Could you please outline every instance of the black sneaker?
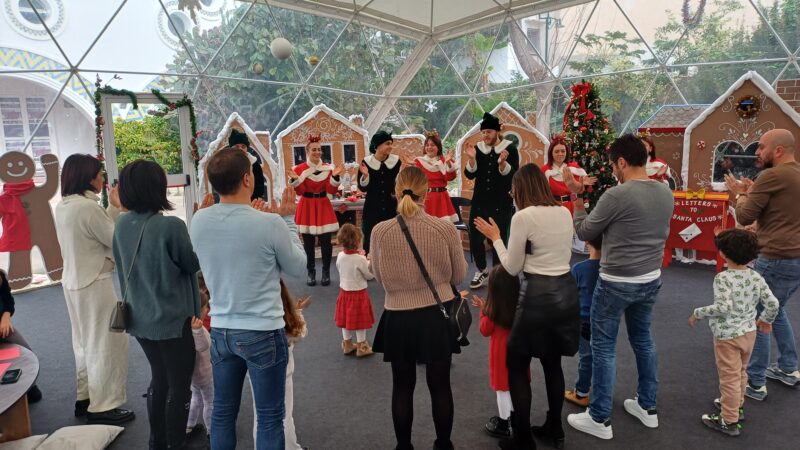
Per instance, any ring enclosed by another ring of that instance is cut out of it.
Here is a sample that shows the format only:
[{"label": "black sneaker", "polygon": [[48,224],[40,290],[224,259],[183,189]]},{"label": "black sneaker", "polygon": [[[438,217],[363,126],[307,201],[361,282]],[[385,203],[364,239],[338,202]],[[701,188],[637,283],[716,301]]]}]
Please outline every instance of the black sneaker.
[{"label": "black sneaker", "polygon": [[[738,409],[738,421],[741,422],[745,420],[744,410],[743,406]],[[722,411],[722,407],[721,402],[719,398],[715,398],[713,403],[717,410],[721,412]]]},{"label": "black sneaker", "polygon": [[105,412],[96,413],[86,412],[87,419],[87,423],[94,424],[117,425],[131,421],[136,418],[133,411],[119,408],[116,408]]},{"label": "black sneaker", "polygon": [[497,416],[492,416],[489,420],[484,427],[484,431],[489,435],[496,438],[511,438],[511,428],[508,420],[504,420]]},{"label": "black sneaker", "polygon": [[474,276],[470,283],[470,289],[477,289],[483,286],[488,278],[488,270],[482,271],[477,271]]},{"label": "black sneaker", "polygon": [[86,416],[88,407],[90,403],[90,399],[86,399],[84,400],[79,400],[75,402],[74,409],[74,413],[75,417],[82,417]]},{"label": "black sneaker", "polygon": [[704,424],[708,427],[714,430],[733,437],[738,437],[740,434],[742,426],[739,422],[729,424],[724,421],[720,414],[714,413],[710,414],[704,414],[701,418]]}]

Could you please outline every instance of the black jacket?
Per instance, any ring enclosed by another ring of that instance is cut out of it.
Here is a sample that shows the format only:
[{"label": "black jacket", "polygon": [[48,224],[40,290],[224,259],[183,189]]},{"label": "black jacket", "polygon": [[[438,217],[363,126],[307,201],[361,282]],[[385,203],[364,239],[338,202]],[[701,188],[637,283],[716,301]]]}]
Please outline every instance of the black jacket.
[{"label": "black jacket", "polygon": [[[513,201],[509,193],[511,189],[513,176],[519,167],[519,156],[517,148],[511,141],[504,140],[493,147],[487,147],[482,141],[475,146],[477,167],[475,171],[464,170],[466,178],[475,181],[471,205],[471,215],[476,217],[480,214],[482,216],[500,212],[507,213],[514,211]],[[504,148],[509,154],[506,161],[511,167],[510,171],[504,175],[500,173],[498,161],[499,154]]]}]

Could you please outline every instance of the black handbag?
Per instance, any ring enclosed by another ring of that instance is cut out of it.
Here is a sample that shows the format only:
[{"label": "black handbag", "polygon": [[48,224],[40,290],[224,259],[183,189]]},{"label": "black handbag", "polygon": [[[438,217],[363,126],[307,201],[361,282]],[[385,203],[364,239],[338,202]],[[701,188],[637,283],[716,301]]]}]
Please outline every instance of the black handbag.
[{"label": "black handbag", "polygon": [[109,325],[109,332],[124,332],[127,330],[129,321],[129,314],[126,301],[130,277],[136,260],[145,228],[151,216],[145,220],[145,221],[140,232],[130,267],[126,276],[125,288],[122,300],[117,302],[112,312]]},{"label": "black handbag", "polygon": [[401,215],[397,215],[397,220],[404,234],[422,274],[437,303],[439,308],[443,315],[455,332],[457,342],[461,347],[470,345],[467,335],[472,322],[472,315],[467,300],[463,298],[454,285],[451,285],[454,295],[452,312],[450,314],[447,312],[424,264],[407,226]]}]

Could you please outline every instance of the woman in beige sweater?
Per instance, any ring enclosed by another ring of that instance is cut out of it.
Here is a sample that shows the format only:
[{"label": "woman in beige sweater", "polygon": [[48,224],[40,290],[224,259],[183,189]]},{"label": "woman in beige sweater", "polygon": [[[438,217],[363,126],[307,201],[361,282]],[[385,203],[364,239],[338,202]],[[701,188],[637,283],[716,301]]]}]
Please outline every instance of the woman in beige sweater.
[{"label": "woman in beige sweater", "polygon": [[[393,380],[392,414],[398,450],[412,449],[411,434],[413,415],[413,395],[416,378],[416,363],[426,364],[426,377],[431,397],[434,424],[437,438],[433,449],[452,449],[451,435],[454,409],[450,380],[451,353],[460,353],[460,349],[447,320],[438,307],[434,297],[423,277],[397,219],[391,219],[377,224],[372,232],[370,245],[373,274],[386,291],[384,310],[375,336],[374,350],[384,354],[384,361],[391,363]],[[460,283],[466,274],[467,267],[457,230],[452,223],[426,214],[423,207],[428,188],[427,179],[423,171],[415,166],[401,171],[396,180],[395,195],[399,199],[397,211],[404,219],[439,296],[447,309],[451,308],[454,295],[453,285]]]}]

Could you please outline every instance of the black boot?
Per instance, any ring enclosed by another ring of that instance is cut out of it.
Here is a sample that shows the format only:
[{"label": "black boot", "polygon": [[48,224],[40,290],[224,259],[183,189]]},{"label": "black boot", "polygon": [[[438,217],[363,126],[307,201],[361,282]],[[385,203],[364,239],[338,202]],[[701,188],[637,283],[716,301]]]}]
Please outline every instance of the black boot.
[{"label": "black boot", "polygon": [[[511,432],[512,436],[508,438],[503,438],[499,440],[498,447],[503,450],[536,450],[536,444],[531,433],[528,428],[527,433],[517,433],[517,429],[513,427],[515,420],[514,412],[512,410],[509,420],[511,427]],[[527,427],[523,427],[522,429],[527,429]]]},{"label": "black boot", "polygon": [[75,402],[74,416],[78,417],[82,417],[86,416],[90,402],[89,398],[84,400],[79,400]]},{"label": "black boot", "polygon": [[564,436],[565,436],[560,417],[554,417],[548,410],[546,420],[544,424],[540,426],[535,426],[531,427],[531,431],[536,437],[550,441],[555,449],[563,449],[564,445]]},{"label": "black boot", "polygon": [[316,273],[315,269],[309,269],[308,272],[307,285],[310,286],[315,286],[316,284]]},{"label": "black boot", "polygon": [[330,279],[330,269],[327,269],[323,268],[322,270],[321,283],[322,286],[326,286],[330,285],[331,280]]},{"label": "black boot", "polygon": [[510,425],[509,420],[504,420],[497,416],[492,416],[489,420],[484,427],[484,431],[489,435],[493,437],[500,438],[510,438],[512,434]]},{"label": "black boot", "polygon": [[434,441],[433,450],[452,450],[455,448],[450,440],[443,442],[438,439]]}]

